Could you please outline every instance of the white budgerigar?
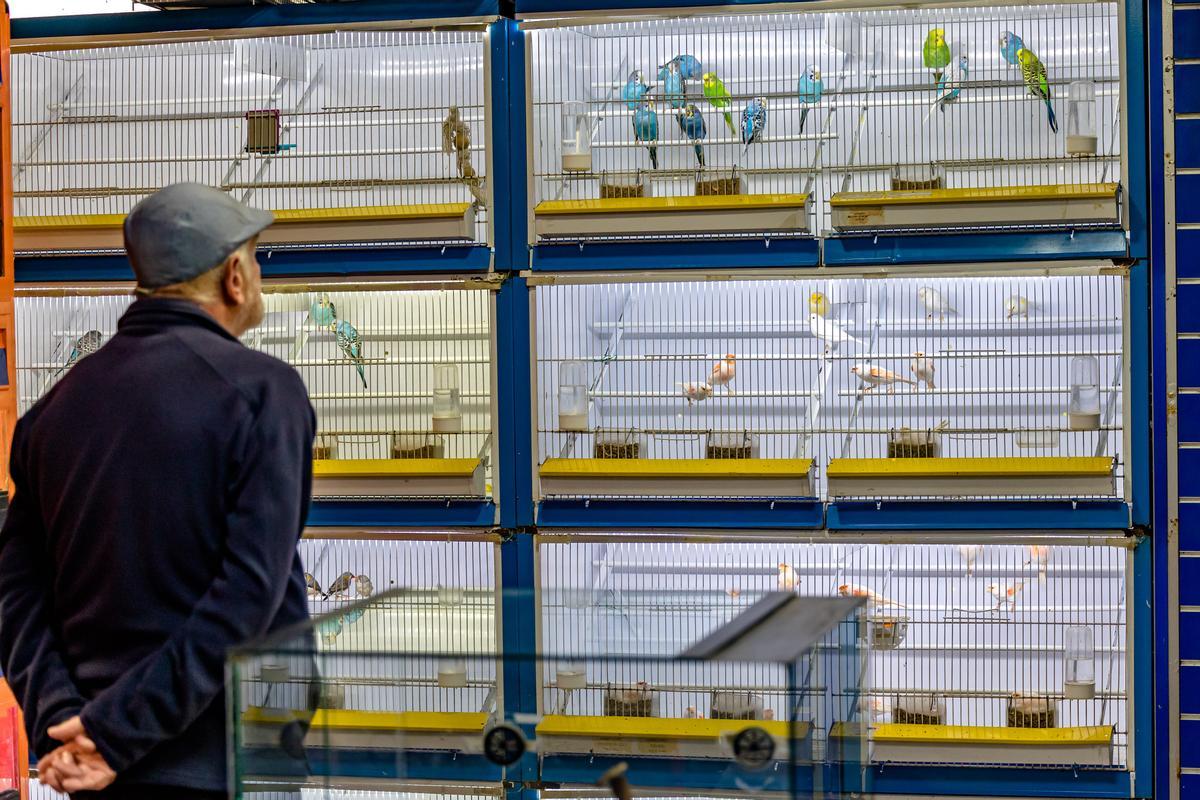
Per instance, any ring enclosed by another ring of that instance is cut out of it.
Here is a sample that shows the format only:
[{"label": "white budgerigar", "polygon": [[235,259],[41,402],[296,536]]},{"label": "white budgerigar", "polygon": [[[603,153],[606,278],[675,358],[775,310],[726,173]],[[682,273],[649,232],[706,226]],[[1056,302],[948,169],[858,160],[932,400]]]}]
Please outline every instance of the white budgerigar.
[{"label": "white budgerigar", "polygon": [[899,608],[905,608],[904,604],[884,596],[880,595],[865,587],[852,584],[843,584],[838,586],[838,593],[844,597],[862,597],[867,599],[870,605],[875,606],[891,606]]},{"label": "white budgerigar", "polygon": [[785,563],[778,564],[778,573],[777,586],[779,591],[786,592],[796,592],[799,586],[800,579],[792,565]]},{"label": "white budgerigar", "polygon": [[1029,565],[1036,561],[1038,566],[1038,580],[1039,584],[1046,584],[1048,568],[1051,556],[1051,550],[1050,546],[1044,545],[1029,545],[1027,549],[1029,557],[1025,565]]},{"label": "white budgerigar", "polygon": [[736,356],[733,354],[726,354],[725,358],[715,363],[710,372],[707,383],[714,387],[723,385],[730,394],[734,394],[734,389],[729,385],[736,376]]},{"label": "white budgerigar", "polygon": [[848,333],[844,327],[834,320],[824,318],[814,313],[810,313],[809,317],[810,331],[813,336],[824,343],[826,354],[830,351],[831,346],[847,342],[862,344],[860,340]]},{"label": "white budgerigar", "polygon": [[968,544],[958,545],[958,551],[966,566],[966,575],[969,577],[973,576],[976,563],[980,554],[983,549],[981,545]]},{"label": "white budgerigar", "polygon": [[984,590],[996,600],[995,610],[1007,609],[1011,613],[1015,613],[1017,599],[1025,584],[1024,580],[1014,583],[997,583],[989,584]]},{"label": "white budgerigar", "polygon": [[862,391],[867,392],[872,391],[879,386],[884,385],[888,386],[890,391],[894,391],[894,384],[901,383],[916,386],[916,382],[884,368],[867,363],[860,363],[851,368],[851,372],[861,379],[867,385]]},{"label": "white budgerigar", "polygon": [[940,320],[944,320],[947,314],[956,314],[957,312],[951,305],[945,296],[938,290],[932,287],[920,287],[917,292],[919,301],[927,313],[927,319],[931,319],[936,314]]},{"label": "white budgerigar", "polygon": [[711,397],[713,393],[713,387],[709,383],[703,382],[688,382],[678,384],[684,397],[687,399],[689,407],[697,402],[701,402]]},{"label": "white budgerigar", "polygon": [[1005,316],[1006,320],[1010,320],[1016,316],[1022,317],[1028,320],[1031,303],[1025,296],[1018,295],[1014,295],[1007,298],[1004,303]]},{"label": "white budgerigar", "polygon": [[928,389],[935,389],[934,377],[935,369],[933,360],[928,357],[921,351],[915,351],[911,363],[911,369],[918,382],[924,382]]}]

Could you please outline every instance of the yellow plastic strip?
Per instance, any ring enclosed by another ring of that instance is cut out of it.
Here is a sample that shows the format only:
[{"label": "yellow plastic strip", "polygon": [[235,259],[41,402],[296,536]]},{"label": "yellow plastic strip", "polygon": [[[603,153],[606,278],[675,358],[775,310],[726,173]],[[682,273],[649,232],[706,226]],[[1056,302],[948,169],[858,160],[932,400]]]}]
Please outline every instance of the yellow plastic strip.
[{"label": "yellow plastic strip", "polygon": [[18,231],[59,230],[97,230],[122,228],[125,215],[117,214],[98,214],[92,215],[25,216],[21,217],[15,217],[13,221],[14,229]]},{"label": "yellow plastic strip", "polygon": [[879,725],[874,731],[873,739],[877,742],[956,743],[999,744],[1073,745],[1090,744],[1102,745],[1111,744],[1113,736],[1113,726],[1072,727],[1068,728],[1027,728],[968,726],[922,725],[889,723]]},{"label": "yellow plastic strip", "polygon": [[546,201],[535,205],[535,214],[544,216],[640,212],[674,212],[759,209],[777,207],[804,207],[808,204],[809,194],[767,194],[763,195],[713,195],[681,197],[618,198],[556,201]]},{"label": "yellow plastic strip", "polygon": [[[681,740],[711,740],[752,727],[760,727],[777,738],[786,739],[790,736],[788,723],[780,721],[716,720],[704,719],[676,719],[629,717],[545,715],[536,728],[536,734],[604,738],[670,739]],[[796,739],[806,738],[811,730],[811,722],[796,722]]]},{"label": "yellow plastic strip", "polygon": [[1078,199],[1102,199],[1115,197],[1119,189],[1119,183],[1101,183],[1097,184],[1061,185],[1044,185],[980,188],[960,188],[921,190],[857,192],[841,192],[831,195],[830,206],[837,207],[955,203],[985,202],[1000,200],[1026,201],[1031,200]]},{"label": "yellow plastic strip", "polygon": [[543,477],[556,478],[581,477],[608,478],[733,478],[756,477],[779,478],[806,478],[814,462],[810,459],[575,459],[552,458],[545,460],[538,473]]},{"label": "yellow plastic strip", "polygon": [[470,477],[480,465],[480,459],[357,459],[335,460],[313,460],[313,477],[324,478],[403,477]]},{"label": "yellow plastic strip", "polygon": [[[278,210],[273,212],[277,224],[357,222],[454,218],[465,217],[471,205],[463,202],[441,204],[429,204]],[[109,229],[122,227],[126,215],[118,214],[100,214],[94,215],[25,216],[14,218],[14,228],[22,231],[84,229]]]},{"label": "yellow plastic strip", "polygon": [[1107,476],[1113,473],[1115,460],[1111,457],[1004,457],[1000,458],[836,458],[831,460],[826,471],[828,478],[862,478],[886,476],[927,477],[935,478],[950,477],[1024,477]]},{"label": "yellow plastic strip", "polygon": [[[318,709],[312,719],[311,727],[315,729],[338,730],[363,730],[409,732],[437,732],[468,733],[481,732],[487,723],[488,717],[486,713],[447,712],[389,712],[330,709]],[[281,714],[260,708],[249,708],[243,714],[243,722],[253,724],[283,724],[303,715],[297,713]]]}]

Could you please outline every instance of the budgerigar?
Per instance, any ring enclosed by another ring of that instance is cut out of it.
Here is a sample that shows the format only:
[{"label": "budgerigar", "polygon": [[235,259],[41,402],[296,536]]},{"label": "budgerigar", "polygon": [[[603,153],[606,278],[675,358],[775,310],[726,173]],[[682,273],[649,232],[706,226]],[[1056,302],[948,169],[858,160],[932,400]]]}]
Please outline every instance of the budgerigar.
[{"label": "budgerigar", "polygon": [[670,62],[667,67],[667,71],[662,83],[662,93],[672,109],[683,109],[687,104],[687,99],[685,83],[677,64]]},{"label": "budgerigar", "polygon": [[638,108],[648,92],[649,88],[645,81],[645,77],[641,70],[634,70],[629,76],[621,91],[621,97],[626,103],[628,109],[633,111]]},{"label": "budgerigar", "polygon": [[308,314],[308,320],[312,323],[321,328],[328,328],[336,322],[337,316],[337,312],[336,307],[327,294],[321,294],[310,306]]},{"label": "budgerigar", "polygon": [[647,146],[652,166],[655,170],[659,166],[658,161],[657,148],[654,143],[658,140],[659,135],[658,126],[658,115],[648,101],[643,101],[638,109],[634,114],[632,121],[635,139]]},{"label": "budgerigar", "polygon": [[750,145],[760,140],[767,122],[767,100],[763,97],[755,97],[742,112],[741,121],[741,140],[743,144],[742,157],[746,155]]},{"label": "budgerigar", "polygon": [[925,40],[922,51],[923,66],[932,71],[933,81],[936,85],[941,81],[944,68],[951,63],[951,51],[946,39],[944,29],[936,28],[929,31]]},{"label": "budgerigar", "polygon": [[328,588],[327,595],[338,599],[348,599],[351,587],[356,577],[353,573],[347,571],[342,573]]},{"label": "budgerigar", "polygon": [[702,65],[694,56],[683,54],[677,55],[665,64],[660,66],[658,72],[658,80],[663,80],[673,65],[684,80],[693,80],[700,79],[702,74]]},{"label": "budgerigar", "polygon": [[703,94],[711,105],[722,112],[724,119],[731,134],[735,134],[736,130],[732,120],[732,114],[730,110],[731,102],[730,94],[721,78],[714,72],[708,72],[703,74],[702,85]]},{"label": "budgerigar", "polygon": [[929,358],[921,351],[915,351],[913,355],[911,363],[911,370],[919,382],[924,382],[927,389],[932,389],[936,388],[934,383],[935,369],[933,360]]},{"label": "budgerigar", "polygon": [[357,593],[359,597],[368,598],[372,596],[374,592],[373,584],[370,578],[364,574],[356,575],[355,584]]},{"label": "budgerigar", "polygon": [[1020,316],[1028,319],[1031,302],[1026,298],[1019,295],[1014,295],[1007,298],[1004,303],[1004,307],[1006,319],[1010,320],[1015,316]]},{"label": "budgerigar", "polygon": [[336,343],[340,350],[354,364],[364,388],[367,388],[364,369],[363,344],[358,331],[353,325],[344,320],[340,320],[333,326],[336,338]]},{"label": "budgerigar", "polygon": [[1048,568],[1051,556],[1051,550],[1050,546],[1044,545],[1029,545],[1027,548],[1029,556],[1026,565],[1032,564],[1036,560],[1038,568],[1038,580],[1039,584],[1046,584]]},{"label": "budgerigar", "polygon": [[693,405],[697,402],[701,402],[711,397],[713,393],[713,387],[709,384],[705,382],[687,382],[679,384],[682,395],[687,399],[689,407]]},{"label": "budgerigar", "polygon": [[777,587],[778,591],[787,592],[796,592],[800,583],[800,579],[792,565],[785,563],[779,563],[778,568]]},{"label": "budgerigar", "polygon": [[55,372],[52,378],[57,376],[77,363],[85,357],[94,353],[99,350],[103,342],[103,334],[95,330],[89,330],[74,340],[66,362]]},{"label": "budgerigar", "polygon": [[306,571],[304,575],[307,596],[309,599],[324,598],[326,595],[322,590],[319,583],[315,577]]},{"label": "budgerigar", "polygon": [[940,320],[944,320],[947,314],[956,314],[957,312],[950,304],[944,295],[937,289],[930,287],[920,287],[917,292],[919,301],[927,312],[927,319],[932,319],[935,313]]},{"label": "budgerigar", "polygon": [[1014,583],[994,583],[987,586],[984,590],[996,600],[995,611],[1005,607],[1011,612],[1015,612],[1017,599],[1025,584],[1025,580]]},{"label": "budgerigar", "polygon": [[724,359],[716,362],[711,369],[707,382],[710,386],[724,386],[731,395],[735,392],[729,385],[734,379],[736,375],[736,355],[727,353]]},{"label": "budgerigar", "polygon": [[808,303],[810,314],[815,314],[821,317],[827,316],[829,311],[829,304],[825,295],[820,292],[813,292],[809,298]]},{"label": "budgerigar", "polygon": [[1045,65],[1032,51],[1026,48],[1020,48],[1016,54],[1021,68],[1023,80],[1029,89],[1030,93],[1042,99],[1046,107],[1048,123],[1053,133],[1058,133],[1058,127],[1052,103],[1052,97]]},{"label": "budgerigar", "polygon": [[676,116],[679,126],[685,137],[694,143],[694,150],[699,166],[704,168],[705,164],[703,147],[701,143],[707,135],[706,124],[702,115],[694,104],[689,104]]},{"label": "budgerigar", "polygon": [[833,345],[849,342],[860,344],[862,342],[847,332],[844,327],[834,320],[823,318],[814,313],[810,313],[809,317],[810,333],[816,338],[823,341],[827,354]]},{"label": "budgerigar", "polygon": [[968,58],[965,53],[959,55],[948,67],[937,86],[936,97],[925,117],[923,122],[927,123],[931,117],[934,109],[944,114],[946,106],[958,100],[963,86],[969,75],[969,65]]},{"label": "budgerigar", "polygon": [[862,597],[867,599],[870,605],[877,606],[891,606],[899,608],[905,608],[905,605],[899,602],[878,594],[871,590],[862,586],[851,584],[843,584],[838,586],[838,592],[841,596],[848,597]]},{"label": "budgerigar", "polygon": [[862,392],[869,392],[880,386],[885,385],[889,387],[889,392],[894,391],[894,384],[899,383],[916,386],[916,382],[884,368],[867,363],[858,363],[850,371],[866,384]]},{"label": "budgerigar", "polygon": [[811,65],[801,75],[798,81],[797,91],[798,99],[802,106],[799,124],[799,134],[803,133],[805,122],[811,106],[820,102],[823,92],[823,83],[820,70],[817,66]]},{"label": "budgerigar", "polygon": [[1011,66],[1016,66],[1019,64],[1017,52],[1025,47],[1021,38],[1016,34],[1010,31],[1005,31],[1001,36],[999,42],[1001,55],[1005,62]]},{"label": "budgerigar", "polygon": [[958,551],[966,565],[966,575],[969,577],[973,576],[975,565],[982,550],[982,545],[967,544],[958,546]]}]

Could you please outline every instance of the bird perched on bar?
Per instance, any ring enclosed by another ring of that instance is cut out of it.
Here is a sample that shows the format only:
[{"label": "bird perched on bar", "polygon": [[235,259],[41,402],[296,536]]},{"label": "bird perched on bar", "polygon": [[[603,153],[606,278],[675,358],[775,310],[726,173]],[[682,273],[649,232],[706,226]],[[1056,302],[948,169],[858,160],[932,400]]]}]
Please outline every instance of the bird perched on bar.
[{"label": "bird perched on bar", "polygon": [[362,598],[370,598],[374,593],[374,588],[371,579],[365,574],[356,575],[355,582],[355,586],[358,596]]},{"label": "bird perched on bar", "polygon": [[866,598],[871,606],[889,606],[899,608],[906,608],[904,604],[884,596],[878,594],[866,587],[852,584],[843,584],[838,587],[838,594],[844,597],[861,597]]},{"label": "bird perched on bar", "polygon": [[658,169],[659,164],[656,145],[659,135],[657,114],[650,102],[644,100],[633,116],[632,123],[636,141],[646,145],[653,169]]},{"label": "bird perched on bar", "polygon": [[326,596],[317,580],[312,574],[305,572],[304,575],[308,599],[325,598]]},{"label": "bird perched on bar", "polygon": [[1030,545],[1027,547],[1029,559],[1025,562],[1027,566],[1036,561],[1038,566],[1038,583],[1044,585],[1047,580],[1048,567],[1051,557],[1051,547],[1044,545]]},{"label": "bird perched on bar", "polygon": [[763,134],[767,121],[767,100],[763,97],[755,97],[742,112],[741,121],[741,140],[743,144],[742,157],[746,155],[750,145],[759,141]]},{"label": "bird perched on bar", "polygon": [[689,407],[693,405],[697,402],[701,402],[711,397],[713,393],[713,387],[709,384],[705,382],[687,382],[678,384],[681,388],[681,392],[688,402]]},{"label": "bird perched on bar", "polygon": [[1019,64],[1018,57],[1018,51],[1024,48],[1025,46],[1020,36],[1010,31],[1005,31],[1001,36],[999,41],[1000,51],[1003,59],[1010,66],[1016,66]]},{"label": "bird perched on bar", "polygon": [[986,586],[984,590],[996,600],[995,611],[1005,608],[1011,613],[1015,613],[1017,598],[1027,582],[1023,580],[1015,583],[993,583]]},{"label": "bird perched on bar", "polygon": [[337,599],[349,599],[350,595],[350,591],[356,577],[352,572],[347,571],[342,573],[328,588],[326,593],[326,597],[333,597]]},{"label": "bird perched on bar", "polygon": [[702,84],[702,92],[710,105],[721,111],[727,126],[731,134],[736,134],[731,111],[729,110],[731,105],[731,97],[722,79],[714,72],[703,73]]},{"label": "bird perched on bar", "polygon": [[364,388],[368,388],[364,372],[363,344],[358,331],[352,324],[344,320],[339,320],[332,327],[335,334],[337,346],[346,357],[354,364]]},{"label": "bird perched on bar", "polygon": [[688,104],[676,117],[680,128],[686,138],[693,142],[694,151],[700,168],[705,167],[704,151],[701,143],[707,135],[706,124],[702,115],[694,104]]},{"label": "bird perched on bar", "polygon": [[687,104],[686,86],[678,64],[673,61],[667,63],[665,76],[660,71],[660,77],[662,81],[662,93],[672,109],[683,109]]},{"label": "bird perched on bar", "polygon": [[927,312],[927,319],[932,319],[935,313],[940,320],[944,320],[947,314],[957,314],[956,310],[952,307],[946,297],[938,289],[931,287],[920,287],[917,293],[920,302]]},{"label": "bird perched on bar", "polygon": [[1046,107],[1048,123],[1053,133],[1058,133],[1058,127],[1052,103],[1052,97],[1046,67],[1036,54],[1024,47],[1017,51],[1017,56],[1021,69],[1023,79],[1031,94],[1042,99]]},{"label": "bird perched on bar", "polygon": [[629,110],[636,111],[647,94],[649,87],[646,83],[644,73],[640,70],[634,70],[629,76],[621,91],[621,97]]},{"label": "bird perched on bar", "polygon": [[710,372],[707,382],[712,387],[723,386],[731,394],[735,393],[733,389],[729,384],[733,381],[736,376],[736,355],[727,353],[725,358],[715,363]]},{"label": "bird perched on bar", "polygon": [[809,297],[808,304],[810,314],[814,314],[820,317],[824,317],[828,315],[830,305],[825,295],[820,292],[812,292]]},{"label": "bird perched on bar", "polygon": [[928,389],[936,389],[934,381],[935,368],[933,360],[929,358],[921,351],[914,352],[910,366],[913,373],[919,382],[923,381]]},{"label": "bird perched on bar", "polygon": [[830,352],[832,346],[848,342],[861,344],[860,340],[848,333],[844,327],[834,320],[822,318],[815,313],[810,313],[809,317],[810,333],[824,344],[826,355]]},{"label": "bird perched on bar", "polygon": [[798,590],[801,579],[797,574],[793,566],[786,563],[780,563],[778,566],[777,587],[778,591],[785,592],[794,592]]},{"label": "bird perched on bar", "polygon": [[469,124],[463,119],[457,106],[450,106],[447,115],[442,124],[442,148],[445,153],[454,156],[459,177],[468,188],[476,201],[481,206],[485,205],[486,198],[482,190],[482,184],[471,162],[471,130]]},{"label": "bird perched on bar", "polygon": [[869,392],[880,386],[885,385],[889,387],[889,392],[894,391],[894,384],[901,383],[916,386],[916,382],[884,368],[867,363],[860,363],[851,368],[851,372],[868,385],[861,391]]},{"label": "bird perched on bar", "polygon": [[944,68],[950,64],[951,58],[951,51],[945,37],[945,29],[936,28],[929,30],[922,49],[922,58],[925,68],[930,69],[933,76],[933,81],[935,85],[941,82]]},{"label": "bird perched on bar", "polygon": [[1015,316],[1020,316],[1028,319],[1030,309],[1032,304],[1026,297],[1019,295],[1014,295],[1007,298],[1004,303],[1004,307],[1006,319],[1010,320]]},{"label": "bird perched on bar", "polygon": [[67,359],[52,376],[52,379],[71,367],[85,357],[94,353],[99,350],[103,342],[103,334],[95,330],[88,330],[73,341]]},{"label": "bird perched on bar", "polygon": [[971,578],[974,573],[975,565],[982,550],[982,546],[973,544],[958,545],[958,551],[966,566],[966,575]]},{"label": "bird perched on bar", "polygon": [[665,64],[659,66],[658,73],[659,80],[664,80],[672,66],[678,71],[684,80],[693,80],[700,79],[703,71],[701,63],[693,56],[685,54],[679,54]]},{"label": "bird perched on bar", "polygon": [[313,324],[322,329],[331,329],[337,319],[337,308],[327,294],[321,293],[310,305],[303,325],[298,329],[292,352],[292,359],[298,359],[309,337],[308,323]]},{"label": "bird perched on bar", "polygon": [[969,77],[969,64],[967,55],[963,53],[953,60],[943,75],[937,86],[936,97],[922,123],[928,123],[935,109],[943,114],[947,105],[955,102],[959,99],[963,85]]},{"label": "bird perched on bar", "polygon": [[817,66],[812,65],[803,71],[798,80],[797,89],[798,99],[802,106],[799,124],[799,134],[803,133],[805,122],[811,106],[820,102],[823,92],[823,83],[820,70]]}]

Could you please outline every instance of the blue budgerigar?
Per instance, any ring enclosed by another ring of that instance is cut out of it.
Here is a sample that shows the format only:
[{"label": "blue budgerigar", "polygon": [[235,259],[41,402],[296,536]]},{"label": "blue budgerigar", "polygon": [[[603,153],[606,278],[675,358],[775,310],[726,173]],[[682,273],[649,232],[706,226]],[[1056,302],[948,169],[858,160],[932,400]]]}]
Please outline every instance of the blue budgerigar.
[{"label": "blue budgerigar", "polygon": [[364,369],[363,344],[358,331],[353,325],[344,320],[338,320],[333,327],[338,348],[354,365],[365,388],[367,388],[367,382],[365,378]]},{"label": "blue budgerigar", "polygon": [[673,64],[684,80],[699,80],[704,72],[701,63],[693,55],[682,54],[676,56],[666,63],[660,66],[658,72],[658,80],[664,80]]},{"label": "blue budgerigar", "polygon": [[999,41],[1001,54],[1005,62],[1011,66],[1019,66],[1018,51],[1025,48],[1025,44],[1019,35],[1010,31],[1005,31],[1001,36]]},{"label": "blue budgerigar", "polygon": [[964,53],[957,56],[946,69],[936,89],[936,98],[922,122],[928,122],[935,108],[944,113],[946,105],[957,101],[961,93],[962,87],[969,76],[968,56]]},{"label": "blue budgerigar", "polygon": [[669,62],[667,72],[663,80],[662,87],[663,94],[673,109],[682,109],[687,103],[686,86],[678,65],[674,62]]},{"label": "blue budgerigar", "polygon": [[820,70],[817,66],[811,65],[801,75],[798,81],[797,90],[798,99],[802,106],[798,132],[803,133],[805,122],[811,106],[820,102],[823,92],[823,83]]},{"label": "blue budgerigar", "polygon": [[740,131],[743,144],[742,156],[745,156],[750,145],[761,140],[767,121],[767,100],[763,97],[756,97],[747,105],[742,114]]},{"label": "blue budgerigar", "polygon": [[336,307],[327,294],[321,294],[310,306],[308,318],[311,322],[321,328],[327,328],[331,326],[336,322],[337,316]]},{"label": "blue budgerigar", "polygon": [[648,92],[649,88],[645,81],[645,76],[641,70],[634,70],[629,76],[621,92],[621,97],[626,103],[628,109],[632,111],[636,110]]},{"label": "blue budgerigar", "polygon": [[694,104],[688,104],[683,111],[676,115],[679,126],[685,137],[694,143],[694,150],[700,167],[705,167],[704,151],[701,142],[707,136],[706,124],[703,116]]},{"label": "blue budgerigar", "polygon": [[103,342],[103,334],[95,330],[89,330],[77,338],[72,343],[71,349],[67,359],[58,369],[51,378],[55,377],[71,367],[83,358],[94,353],[99,350]]},{"label": "blue budgerigar", "polygon": [[651,163],[654,169],[659,168],[656,143],[659,137],[658,117],[650,102],[644,101],[634,114],[632,121],[635,139],[639,142],[647,145]]}]

